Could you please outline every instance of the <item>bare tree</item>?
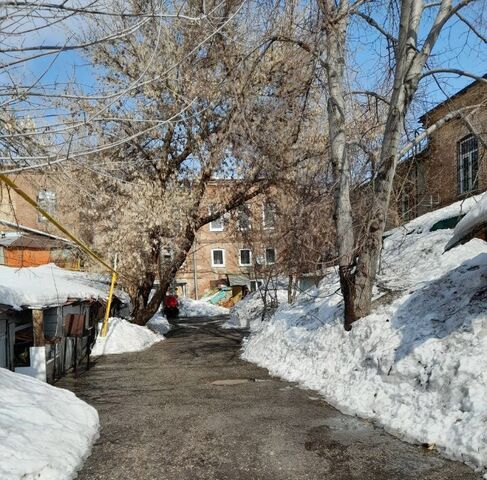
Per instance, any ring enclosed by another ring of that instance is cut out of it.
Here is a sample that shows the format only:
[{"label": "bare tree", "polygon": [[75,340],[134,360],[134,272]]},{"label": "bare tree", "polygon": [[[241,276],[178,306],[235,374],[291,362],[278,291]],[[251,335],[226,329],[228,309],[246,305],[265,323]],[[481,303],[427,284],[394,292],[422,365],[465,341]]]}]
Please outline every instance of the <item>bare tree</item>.
[{"label": "bare tree", "polygon": [[[139,29],[138,35],[120,41],[97,44],[91,49],[91,58],[101,66],[105,82],[121,87],[147,75],[153,80],[146,84],[142,83],[129,97],[123,97],[106,111],[107,121],[94,127],[97,138],[112,145],[118,137],[130,139],[109,155],[90,156],[72,172],[92,194],[88,198],[81,190],[78,202],[90,205],[87,221],[94,233],[92,240],[107,256],[119,251],[120,267],[133,300],[135,323],[144,324],[153,316],[189,252],[198,229],[258,195],[274,184],[280,175],[307,155],[294,153],[302,143],[301,123],[306,116],[309,85],[303,79],[312,76],[314,65],[309,59],[294,59],[289,56],[289,45],[269,46],[267,57],[258,49],[263,35],[276,26],[263,24],[258,20],[259,12],[255,7],[240,15],[241,4],[222,2],[206,6],[217,14],[218,22],[177,24],[148,23]],[[82,98],[73,110],[73,119],[104,108],[104,100],[99,104]],[[222,190],[212,198],[207,197],[207,185],[213,178],[233,178],[232,188]],[[127,28],[133,20],[120,15],[115,21],[121,23],[120,29]],[[90,34],[96,37],[103,24],[98,20]],[[301,66],[289,74],[290,61]]]},{"label": "bare tree", "polygon": [[[449,70],[436,69],[428,70],[427,62],[445,24],[470,4],[475,4],[473,0],[452,1],[448,0],[426,4],[421,0],[404,0],[398,6],[399,17],[393,17],[391,31],[374,17],[374,13],[381,13],[381,3],[343,0],[339,2],[319,0],[327,40],[325,65],[328,94],[328,116],[330,144],[330,157],[333,164],[337,185],[335,201],[336,209],[336,225],[341,289],[344,297],[345,315],[345,328],[349,330],[353,322],[370,312],[373,285],[375,281],[395,171],[399,159],[406,117],[421,80],[431,74]],[[347,148],[346,117],[346,51],[348,42],[350,18],[355,15],[386,38],[393,53],[392,84],[386,97],[377,92],[359,92],[379,99],[386,104],[387,113],[377,157],[377,165],[372,178],[373,192],[364,236],[359,242],[354,233],[351,197],[351,166]],[[432,16],[431,24],[425,29],[425,16]],[[465,71],[455,70],[455,72],[468,75]],[[474,28],[467,21],[466,28]]]}]

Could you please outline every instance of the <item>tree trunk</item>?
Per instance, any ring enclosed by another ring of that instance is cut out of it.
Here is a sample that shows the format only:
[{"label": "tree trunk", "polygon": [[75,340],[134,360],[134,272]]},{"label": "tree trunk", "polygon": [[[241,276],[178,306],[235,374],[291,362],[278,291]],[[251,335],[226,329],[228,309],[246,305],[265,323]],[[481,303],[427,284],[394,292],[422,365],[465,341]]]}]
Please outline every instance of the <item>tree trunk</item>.
[{"label": "tree trunk", "polygon": [[288,304],[292,304],[294,301],[294,297],[293,293],[294,289],[294,277],[291,273],[288,277],[288,283],[287,292],[288,300]]},{"label": "tree trunk", "polygon": [[150,294],[154,286],[155,276],[153,272],[148,272],[144,279],[139,284],[136,288],[135,292],[131,299],[132,300],[133,310],[132,314],[134,318],[139,318],[139,312],[145,309],[147,306],[150,298]]},{"label": "tree trunk", "polygon": [[35,347],[40,347],[45,345],[44,324],[44,314],[43,310],[32,310],[33,332],[33,343]]},{"label": "tree trunk", "polygon": [[421,15],[422,3],[416,0],[404,0],[401,4],[400,33],[396,53],[396,64],[393,88],[386,121],[381,149],[379,167],[374,183],[374,193],[370,215],[365,237],[357,263],[355,275],[355,310],[356,318],[362,318],[370,313],[373,289],[376,278],[378,265],[382,248],[382,239],[385,229],[390,200],[398,159],[398,149],[402,131],[402,127],[407,111],[417,87],[419,77],[423,64],[414,61],[416,39],[416,35]]},{"label": "tree trunk", "polygon": [[[349,159],[346,152],[345,111],[345,100],[343,87],[344,81],[345,55],[346,38],[348,25],[348,15],[338,13],[332,16],[330,12],[334,11],[333,2],[324,2],[326,6],[325,11],[325,25],[327,44],[327,56],[325,65],[328,89],[328,125],[330,148],[330,157],[332,164],[336,183],[335,192],[335,213],[334,217],[336,229],[340,281],[341,291],[344,297],[345,317],[345,329],[350,330],[352,324],[356,319],[354,306],[355,296],[354,276],[352,272],[354,260],[354,235],[352,217],[352,208],[350,198],[350,186],[351,176]],[[347,2],[342,2],[342,8],[347,8]]]},{"label": "tree trunk", "polygon": [[160,254],[159,257],[159,279],[160,283],[149,302],[133,314],[134,322],[139,325],[144,325],[157,313],[168,290],[176,277],[178,271],[186,259],[195,238],[195,232],[192,226],[188,225],[185,232],[185,235],[176,242],[176,251],[172,259],[166,263]]}]

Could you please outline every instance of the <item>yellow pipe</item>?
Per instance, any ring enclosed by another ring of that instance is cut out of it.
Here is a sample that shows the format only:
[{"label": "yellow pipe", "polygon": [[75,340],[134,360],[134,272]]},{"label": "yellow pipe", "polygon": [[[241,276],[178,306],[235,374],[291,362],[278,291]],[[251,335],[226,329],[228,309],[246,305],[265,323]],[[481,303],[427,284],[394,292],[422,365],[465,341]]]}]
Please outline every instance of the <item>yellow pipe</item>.
[{"label": "yellow pipe", "polygon": [[54,225],[86,253],[110,271],[115,275],[119,275],[117,271],[97,255],[92,249],[70,232],[63,226],[43,208],[39,206],[37,202],[32,198],[10,179],[3,174],[0,174],[0,180],[10,187],[21,197],[31,205]]},{"label": "yellow pipe", "polygon": [[108,322],[111,306],[113,295],[114,290],[117,278],[117,274],[116,273],[112,273],[112,277],[111,284],[107,301],[105,316],[101,332],[101,336],[104,337],[107,335],[108,326]]}]

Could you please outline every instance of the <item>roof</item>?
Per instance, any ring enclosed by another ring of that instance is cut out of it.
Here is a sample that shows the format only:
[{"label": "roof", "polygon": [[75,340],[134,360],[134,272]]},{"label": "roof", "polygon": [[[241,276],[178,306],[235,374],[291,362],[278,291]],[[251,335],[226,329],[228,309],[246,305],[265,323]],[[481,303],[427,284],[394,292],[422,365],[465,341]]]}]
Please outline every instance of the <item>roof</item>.
[{"label": "roof", "polygon": [[249,277],[250,276],[238,274],[227,274],[228,281],[230,286],[246,286],[250,289],[250,283],[251,281]]},{"label": "roof", "polygon": [[[16,310],[27,309],[39,309],[63,305],[73,301],[80,301],[95,300],[106,301],[109,288],[109,277],[105,275],[98,275],[86,272],[76,272],[60,268],[52,264],[37,267],[27,268],[17,268],[0,266],[0,304],[7,305]],[[128,298],[124,292],[118,290],[116,295],[122,302],[128,302]]]},{"label": "roof", "polygon": [[[472,87],[480,82],[480,79],[477,79],[472,82],[466,86],[437,105],[423,114],[419,119],[423,123],[426,116],[432,113],[447,103],[460,96],[467,92]],[[487,73],[480,78],[487,79]]]},{"label": "roof", "polygon": [[21,248],[44,249],[53,249],[66,248],[68,246],[65,242],[53,238],[45,237],[35,234],[28,234],[20,232],[2,232],[0,235],[0,246],[10,248]]},{"label": "roof", "polygon": [[1,219],[0,220],[0,224],[12,228],[16,231],[20,230],[42,236],[54,239],[70,244],[74,244],[68,239],[39,230],[16,223]]}]

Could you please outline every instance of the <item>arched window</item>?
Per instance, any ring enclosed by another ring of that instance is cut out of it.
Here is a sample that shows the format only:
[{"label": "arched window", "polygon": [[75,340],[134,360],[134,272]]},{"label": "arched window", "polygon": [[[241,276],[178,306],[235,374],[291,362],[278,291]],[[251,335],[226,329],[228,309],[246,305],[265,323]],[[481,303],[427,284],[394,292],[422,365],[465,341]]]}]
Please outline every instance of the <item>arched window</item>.
[{"label": "arched window", "polygon": [[469,135],[458,142],[458,161],[457,165],[458,169],[458,194],[461,195],[474,191],[478,188],[478,141],[475,135]]}]

